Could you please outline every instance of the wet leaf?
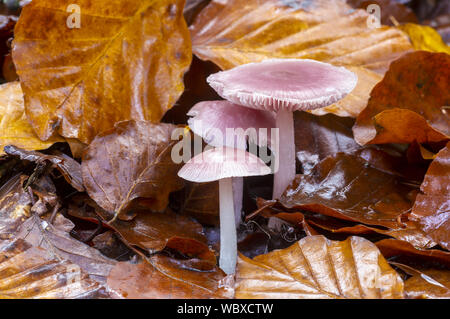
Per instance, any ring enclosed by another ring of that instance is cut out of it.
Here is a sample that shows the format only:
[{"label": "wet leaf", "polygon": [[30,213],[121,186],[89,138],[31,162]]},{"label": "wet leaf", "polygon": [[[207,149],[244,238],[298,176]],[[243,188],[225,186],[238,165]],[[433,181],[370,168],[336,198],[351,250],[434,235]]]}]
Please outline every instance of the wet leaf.
[{"label": "wet leaf", "polygon": [[124,219],[128,218],[125,214],[133,200],[140,198],[148,199],[147,205],[152,211],[163,212],[168,204],[169,193],[181,189],[184,182],[176,175],[181,166],[173,162],[171,156],[171,150],[176,141],[171,141],[171,134],[175,126],[168,124],[153,124],[142,121],[124,121],[116,124],[114,128],[97,136],[85,151],[82,162],[82,169],[83,181],[89,196],[95,200],[99,206],[111,213],[117,214]]},{"label": "wet leaf", "polygon": [[14,146],[5,146],[4,151],[9,155],[16,156],[23,160],[33,162],[37,164],[41,164],[45,162],[49,162],[58,169],[67,182],[80,192],[83,192],[84,190],[81,173],[81,165],[72,158],[61,152],[57,152],[56,151],[57,155],[49,155],[45,154],[35,151],[27,151]]},{"label": "wet leaf", "polygon": [[437,299],[441,298],[450,299],[450,271],[437,269],[417,270],[413,268],[395,263],[394,265],[408,273],[411,277],[405,281],[405,297],[412,299]]},{"label": "wet leaf", "polygon": [[4,154],[3,148],[7,145],[14,145],[23,148],[27,150],[46,149],[56,142],[63,141],[60,137],[52,137],[45,141],[41,141],[35,133],[27,120],[24,109],[24,103],[23,94],[19,82],[11,82],[0,85],[0,155]]},{"label": "wet leaf", "polygon": [[61,260],[67,260],[77,265],[88,275],[92,278],[100,282],[104,282],[111,269],[115,265],[115,261],[104,256],[97,250],[81,242],[70,236],[69,232],[73,229],[74,225],[71,221],[58,214],[54,225],[35,215],[33,215],[20,226],[15,237],[25,240],[34,247],[38,247],[50,252],[57,258]]},{"label": "wet leaf", "polygon": [[105,287],[88,277],[77,265],[65,260],[58,259],[46,250],[41,248],[32,247],[26,242],[20,239],[13,241],[0,241],[0,299],[15,299],[32,298],[41,299],[56,298],[63,299],[108,297]]},{"label": "wet leaf", "polygon": [[322,161],[307,175],[298,175],[278,201],[287,209],[306,210],[337,218],[366,224],[383,226],[395,229],[402,227],[398,220],[399,216],[408,212],[412,208],[414,188],[408,185],[403,184],[400,177],[383,170],[377,168],[358,156],[339,153],[337,155],[328,157]]},{"label": "wet leaf", "polygon": [[420,188],[421,192],[417,197],[412,210],[412,217],[418,220],[419,226],[428,236],[441,245],[445,249],[450,250],[450,141],[446,147],[439,152],[429,167],[428,171]]},{"label": "wet leaf", "polygon": [[398,28],[406,33],[409,37],[413,45],[416,50],[423,50],[433,52],[441,52],[445,53],[450,54],[450,48],[442,39],[438,32],[433,28],[428,26],[420,25],[412,23],[406,23],[406,24],[398,26]]},{"label": "wet leaf", "polygon": [[367,27],[368,13],[363,10],[354,10],[344,3],[329,0],[297,2],[293,1],[267,0],[263,2],[256,0],[246,1],[245,6],[238,0],[228,0],[226,1],[213,1],[199,14],[191,28],[193,51],[199,58],[212,61],[223,69],[227,69],[250,62],[256,62],[270,58],[308,58],[348,67],[358,74],[359,80],[355,90],[338,103],[314,113],[319,114],[329,112],[344,116],[355,116],[365,107],[371,90],[381,77],[374,72],[383,74],[387,70],[389,63],[412,48],[407,36],[396,28],[386,27],[371,29]]},{"label": "wet leaf", "polygon": [[360,144],[409,143],[415,141],[419,143],[436,142],[450,139],[450,120],[447,107],[450,103],[450,55],[442,53],[433,53],[422,51],[418,51],[405,55],[392,63],[383,80],[372,90],[370,99],[367,106],[359,115],[353,128],[355,140]]},{"label": "wet leaf", "polygon": [[232,297],[233,291],[232,287],[227,283],[230,279],[217,267],[211,271],[201,271],[188,267],[183,261],[159,255],[155,255],[149,261],[136,264],[121,262],[114,267],[109,276],[107,282],[108,286],[124,298],[138,299],[174,299],[183,299],[227,298]]},{"label": "wet leaf", "polygon": [[23,189],[23,184],[27,176],[18,174],[1,186],[0,191],[0,239],[7,239],[13,237],[17,229],[30,215],[32,203],[30,194]]},{"label": "wet leaf", "polygon": [[373,243],[360,237],[351,237],[344,242],[331,241],[322,236],[307,236],[288,248],[281,250],[276,250],[265,255],[257,256],[251,260],[241,255],[238,261],[236,280],[236,298],[338,298],[403,298],[403,283],[400,277],[389,265]]},{"label": "wet leaf", "polygon": [[302,165],[304,175],[308,173],[316,164],[328,156],[333,155],[339,152],[350,153],[362,148],[354,141],[351,128],[354,122],[351,118],[341,118],[331,114],[320,116],[315,116],[305,112],[294,112],[295,141],[297,158]]},{"label": "wet leaf", "polygon": [[181,213],[193,217],[203,224],[212,225],[219,225],[219,182],[203,183],[197,183],[187,182],[184,191],[184,201],[180,210]]},{"label": "wet leaf", "polygon": [[28,119],[39,137],[45,141],[57,131],[66,138],[76,138],[85,143],[89,143],[97,133],[111,129],[116,122],[131,119],[158,122],[164,114],[176,101],[183,91],[182,76],[190,64],[191,54],[188,31],[183,16],[184,0],[147,1],[143,0],[117,1],[98,1],[82,0],[77,2],[81,9],[80,18],[80,28],[68,25],[67,20],[71,19],[71,12],[67,12],[68,1],[43,0],[38,2],[34,1],[24,7],[15,29],[15,38],[13,44],[13,58],[24,93]]},{"label": "wet leaf", "polygon": [[393,25],[392,18],[394,18],[396,22],[418,22],[417,18],[413,11],[408,7],[399,1],[395,0],[347,0],[347,3],[353,7],[368,10],[368,6],[372,4],[377,4],[380,8],[381,20],[381,24],[386,25]]}]

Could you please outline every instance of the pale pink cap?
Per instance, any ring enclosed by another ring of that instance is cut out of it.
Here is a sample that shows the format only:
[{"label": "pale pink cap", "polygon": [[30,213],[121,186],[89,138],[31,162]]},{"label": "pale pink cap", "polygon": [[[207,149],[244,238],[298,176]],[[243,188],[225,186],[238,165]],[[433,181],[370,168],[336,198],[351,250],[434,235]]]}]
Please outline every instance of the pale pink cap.
[{"label": "pale pink cap", "polygon": [[225,178],[235,177],[254,176],[266,175],[271,173],[271,169],[258,157],[244,150],[225,147],[221,147],[208,150],[190,159],[178,172],[178,176],[186,180],[193,182],[207,182],[219,180]]},{"label": "pale pink cap", "polygon": [[[270,135],[271,129],[276,127],[275,118],[274,113],[261,110],[253,109],[235,104],[228,101],[223,100],[221,101],[206,101],[198,103],[186,114],[192,117],[188,120],[188,124],[194,133],[202,137],[208,144],[218,147],[226,146],[231,147],[237,147],[246,143],[247,136],[253,142],[261,146],[267,144],[267,140],[270,140]],[[227,128],[236,129],[237,135],[232,139],[227,137]],[[261,129],[265,129],[266,134],[259,134]]]},{"label": "pale pink cap", "polygon": [[229,70],[220,72],[210,75],[207,79],[208,83],[215,89],[220,96],[227,100],[244,106],[276,112],[281,109],[293,111],[300,110],[310,110],[327,106],[336,102],[352,91],[357,83],[357,75],[343,67],[338,67],[325,63],[307,59],[270,59],[257,63],[251,63],[239,66]]}]

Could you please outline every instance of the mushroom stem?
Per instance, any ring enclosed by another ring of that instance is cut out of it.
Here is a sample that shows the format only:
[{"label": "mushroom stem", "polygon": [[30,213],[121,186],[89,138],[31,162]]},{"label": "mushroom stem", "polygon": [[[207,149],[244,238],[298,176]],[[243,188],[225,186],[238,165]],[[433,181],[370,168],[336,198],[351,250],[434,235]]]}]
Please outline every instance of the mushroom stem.
[{"label": "mushroom stem", "polygon": [[227,274],[234,274],[237,260],[237,240],[234,207],[232,180],[232,178],[225,178],[220,180],[219,181],[219,190],[220,212],[220,252],[219,267]]},{"label": "mushroom stem", "polygon": [[242,203],[243,201],[243,177],[233,177],[232,180],[232,184],[234,200],[235,225],[237,229],[238,228],[241,222]]},{"label": "mushroom stem", "polygon": [[279,144],[278,152],[279,151],[278,157],[279,169],[274,173],[273,199],[279,198],[295,177],[296,170],[295,163],[295,149],[294,130],[293,111],[280,109],[277,113],[276,120],[276,125],[279,130],[279,141],[275,142]]}]

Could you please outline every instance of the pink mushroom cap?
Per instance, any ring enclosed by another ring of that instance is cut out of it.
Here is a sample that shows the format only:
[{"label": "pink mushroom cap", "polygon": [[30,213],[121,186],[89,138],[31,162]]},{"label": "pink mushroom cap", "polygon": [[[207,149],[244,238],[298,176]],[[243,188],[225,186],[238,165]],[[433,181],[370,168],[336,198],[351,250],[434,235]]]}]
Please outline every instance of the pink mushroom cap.
[{"label": "pink mushroom cap", "polygon": [[356,75],[343,67],[338,67],[325,63],[307,59],[271,59],[256,63],[251,63],[239,66],[229,70],[220,72],[210,75],[207,79],[208,83],[215,89],[220,96],[227,100],[244,106],[276,112],[281,109],[292,111],[301,110],[310,110],[330,105],[341,99],[355,88],[357,81]]},{"label": "pink mushroom cap", "polygon": [[225,147],[221,147],[208,150],[190,159],[178,172],[178,176],[188,181],[201,183],[219,180],[224,178],[266,175],[271,173],[271,169],[258,157],[244,150]]},{"label": "pink mushroom cap", "polygon": [[[249,135],[249,139],[259,145],[267,145],[267,140],[270,140],[270,130],[276,126],[274,113],[265,111],[253,109],[235,104],[228,101],[223,100],[221,101],[206,101],[198,103],[186,114],[192,117],[188,120],[188,124],[194,133],[202,137],[208,144],[218,147],[224,146],[233,147],[244,144],[246,140],[245,132],[250,129],[255,129],[255,133],[258,134],[260,129],[266,129],[267,137],[263,134],[255,136]],[[239,134],[231,141],[226,139],[227,128],[238,129],[243,129],[234,131]],[[219,130],[220,135],[215,134]]]}]

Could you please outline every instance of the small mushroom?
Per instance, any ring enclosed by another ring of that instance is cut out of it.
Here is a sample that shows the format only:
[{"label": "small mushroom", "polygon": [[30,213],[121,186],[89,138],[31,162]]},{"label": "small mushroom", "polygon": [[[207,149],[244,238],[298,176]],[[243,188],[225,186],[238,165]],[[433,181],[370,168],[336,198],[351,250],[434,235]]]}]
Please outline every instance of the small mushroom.
[{"label": "small mushroom", "polygon": [[235,220],[233,191],[232,186],[232,178],[237,177],[267,175],[271,172],[270,168],[263,163],[263,161],[254,155],[243,150],[226,147],[221,147],[208,150],[190,159],[181,169],[178,173],[179,176],[186,180],[199,183],[219,180],[220,222],[220,254],[219,265],[226,274],[233,274],[235,271],[237,256],[237,244]]},{"label": "small mushroom", "polygon": [[278,155],[279,169],[275,172],[274,181],[273,198],[279,197],[295,177],[295,150],[293,112],[299,110],[310,110],[326,106],[335,103],[353,90],[357,82],[357,76],[343,67],[336,67],[329,64],[307,59],[273,59],[255,63],[251,63],[239,66],[230,70],[216,73],[209,76],[207,82],[217,91],[220,96],[229,101],[247,107],[276,112],[276,125],[279,129],[279,140],[281,141]]},{"label": "small mushroom", "polygon": [[[270,130],[275,127],[275,118],[273,112],[262,111],[234,104],[228,101],[223,100],[221,101],[206,101],[198,103],[190,109],[187,115],[192,117],[188,120],[188,124],[194,133],[203,138],[205,142],[215,147],[220,147],[224,146],[246,150],[247,138],[259,146],[265,146],[270,138]],[[234,207],[236,227],[238,227],[241,221],[241,215],[243,195],[243,177],[233,177],[233,186],[235,209]],[[233,129],[234,134],[231,136],[227,136],[227,129]],[[260,129],[265,129],[266,134],[258,134]]]}]

